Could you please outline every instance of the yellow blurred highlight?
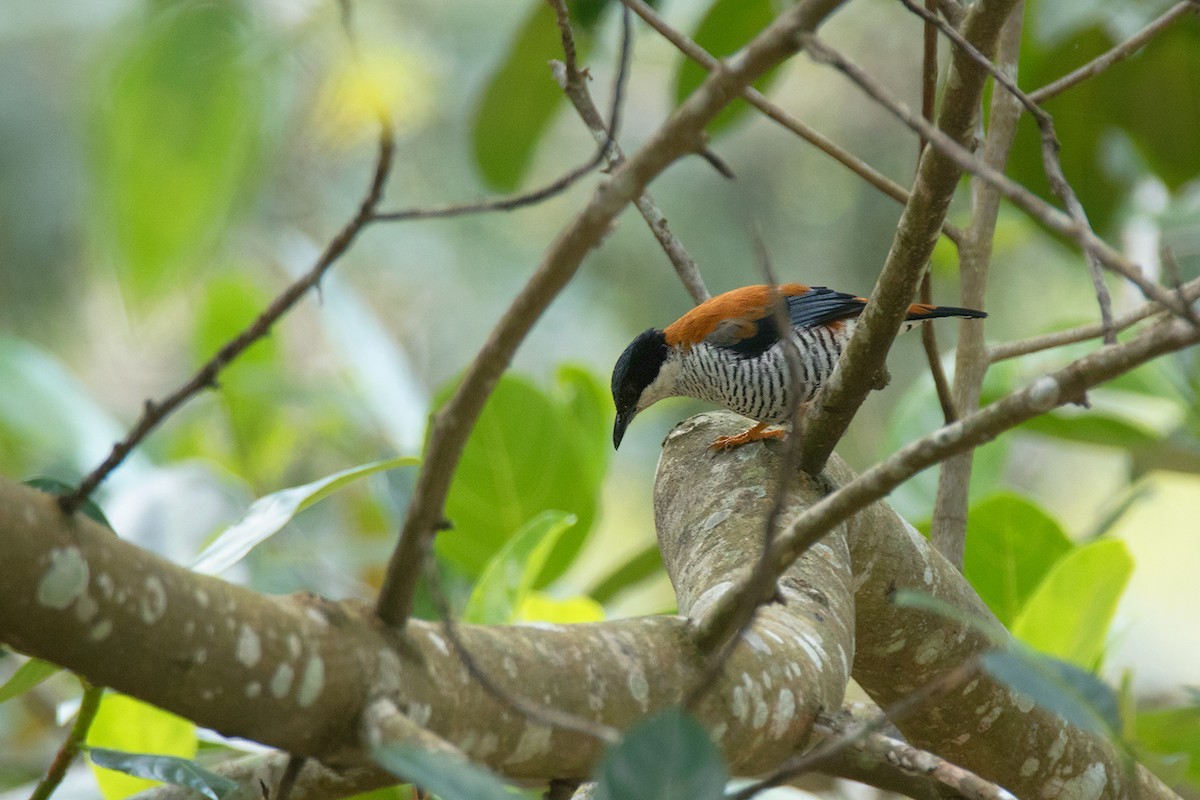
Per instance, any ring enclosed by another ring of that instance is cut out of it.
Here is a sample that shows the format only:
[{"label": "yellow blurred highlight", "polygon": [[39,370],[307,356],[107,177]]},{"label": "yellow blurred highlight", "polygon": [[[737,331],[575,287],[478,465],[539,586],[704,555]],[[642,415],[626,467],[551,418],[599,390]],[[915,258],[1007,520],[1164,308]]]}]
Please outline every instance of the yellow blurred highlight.
[{"label": "yellow blurred highlight", "polygon": [[347,147],[377,136],[379,118],[384,114],[390,117],[398,134],[420,127],[430,118],[433,106],[433,76],[421,61],[395,50],[375,50],[365,49],[356,55],[349,55],[333,69],[321,90],[315,109],[316,127],[335,145]]},{"label": "yellow blurred highlight", "polygon": [[558,624],[567,624],[604,621],[605,617],[603,606],[587,596],[575,596],[561,601],[541,592],[530,592],[523,600],[518,610],[517,622],[544,622]]}]

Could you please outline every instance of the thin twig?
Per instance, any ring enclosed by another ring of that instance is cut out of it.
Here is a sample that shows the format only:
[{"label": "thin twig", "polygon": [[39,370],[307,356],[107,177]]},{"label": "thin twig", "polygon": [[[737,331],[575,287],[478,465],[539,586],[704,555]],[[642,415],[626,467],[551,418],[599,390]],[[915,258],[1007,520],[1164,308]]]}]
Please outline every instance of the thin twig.
[{"label": "thin twig", "polygon": [[886,727],[916,711],[923,705],[950,692],[970,679],[978,671],[978,658],[972,658],[936,678],[893,704],[871,720],[848,726],[837,736],[826,739],[807,752],[789,759],[767,777],[727,796],[726,800],[748,800],[760,792],[788,781],[802,774],[819,768],[822,763],[830,758],[878,733]]},{"label": "thin twig", "polygon": [[378,152],[369,187],[355,214],[330,241],[312,268],[282,291],[258,317],[238,335],[224,344],[190,379],[168,396],[158,401],[146,400],[141,416],[127,436],[115,445],[106,460],[87,475],[75,490],[59,499],[60,508],[67,514],[73,514],[99,485],[151,431],[179,407],[203,390],[214,387],[221,371],[253,344],[267,335],[274,324],[294,306],[309,290],[318,285],[325,273],[346,251],[355,239],[374,219],[374,211],[381,199],[385,182],[391,169],[394,150],[394,137],[391,121],[381,118]]},{"label": "thin twig", "polygon": [[529,699],[511,692],[502,686],[483,669],[469,651],[459,634],[458,627],[442,587],[435,560],[431,557],[426,559],[425,577],[445,634],[459,660],[470,675],[487,693],[533,722],[549,727],[565,729],[593,737],[605,743],[613,743],[619,739],[619,733],[613,728],[601,722],[590,720]]},{"label": "thin twig", "polygon": [[288,800],[307,759],[306,757],[290,755],[281,776],[275,793],[271,800]]},{"label": "thin twig", "polygon": [[[971,182],[971,215],[959,252],[960,297],[964,306],[983,310],[986,306],[986,293],[1002,197],[994,186],[974,177]],[[940,465],[936,498],[933,511],[930,542],[960,573],[963,568],[974,451],[967,451],[951,457]],[[956,344],[953,395],[956,407],[964,414],[978,410],[983,381],[988,365],[983,326],[962,324]],[[994,90],[989,102],[987,130],[978,155],[984,163],[1002,172],[1006,165],[1022,114],[1020,102],[1008,92]],[[1024,3],[1019,1],[1004,24],[996,48],[996,61],[1015,77],[1018,71],[1024,21]]]},{"label": "thin twig", "polygon": [[[875,188],[902,205],[907,203],[909,194],[906,189],[883,174],[824,135],[789,114],[753,87],[746,86],[740,96],[770,119],[800,137],[862,178]],[[652,8],[642,0],[621,0],[624,4],[685,55],[710,72],[720,67],[720,61],[691,39],[670,25]],[[961,233],[957,228],[947,222],[941,232],[957,246]]]},{"label": "thin twig", "polygon": [[47,800],[58,788],[65,776],[68,769],[84,745],[88,731],[98,711],[105,688],[89,685],[81,679],[84,689],[80,706],[74,724],[54,758],[45,776],[39,782],[30,796],[30,800]]},{"label": "thin twig", "polygon": [[[793,434],[788,439],[778,476],[773,503],[764,522],[762,547],[746,582],[757,590],[742,595],[740,606],[724,620],[724,625],[702,628],[704,635],[697,640],[702,652],[710,654],[706,668],[686,697],[683,707],[693,710],[709,689],[717,683],[716,679],[741,640],[743,633],[752,625],[762,599],[776,597],[778,575],[774,577],[770,557],[779,522],[789,497],[790,486],[798,467],[800,450],[800,437]],[[779,283],[760,232],[756,230],[754,240],[760,268],[767,285],[771,288],[771,311],[776,328],[780,331],[780,339],[786,364],[789,394],[797,402],[802,394],[799,379],[802,373],[802,355],[797,342],[791,334],[793,328],[785,299],[778,290]],[[796,402],[792,418],[801,413],[800,404]]]},{"label": "thin twig", "polygon": [[[1063,202],[1072,220],[1087,231],[1092,232],[1084,209],[1063,171],[1059,154],[1061,147],[1051,116],[1019,88],[1012,78],[969,42],[954,28],[913,0],[900,0],[908,9],[936,27],[959,48],[990,73],[996,81],[1021,102],[1034,119],[1041,133],[1044,170],[1053,191]],[[1102,323],[1105,327],[1105,344],[1113,344],[1116,340],[1112,325],[1112,303],[1103,275],[1103,266],[1095,253],[1085,251],[1094,290],[1100,309]]]},{"label": "thin twig", "polygon": [[[576,58],[576,47],[565,0],[549,0],[555,11],[564,50],[564,62],[552,62],[561,87],[598,144],[607,138],[609,127],[605,124],[592,100],[584,74],[579,70]],[[711,297],[695,262],[671,230],[666,218],[648,192],[644,192],[633,202],[675,269],[677,275],[695,303],[700,304]],[[613,142],[606,165],[611,170],[625,161],[618,143]],[[624,8],[622,20],[623,27],[630,25],[629,10]]]},{"label": "thin twig", "polygon": [[[988,351],[988,359],[991,363],[1044,351],[1101,337],[1104,333],[1103,326],[1097,322],[1043,335],[994,345]],[[1147,302],[1114,319],[1114,327],[1117,332],[1121,332],[1154,315],[1167,312],[1162,306],[1155,302]],[[1181,295],[1187,303],[1200,299],[1200,277],[1184,284],[1180,288]]]},{"label": "thin twig", "polygon": [[[951,392],[951,388],[942,364],[935,325],[920,325],[920,335],[927,362],[943,414],[944,421],[949,424],[958,418]],[[922,91],[921,99],[922,116],[931,123],[934,118],[938,72],[937,49],[937,28],[927,21],[923,26]],[[926,267],[920,286],[920,302],[927,304],[933,304],[932,277],[932,267]],[[928,145],[923,135],[919,140],[917,155],[919,160]],[[925,0],[927,10],[935,7],[934,0]]]},{"label": "thin twig", "polygon": [[1173,22],[1187,12],[1200,13],[1200,5],[1194,0],[1183,0],[1170,8],[1140,31],[1081,67],[1041,88],[1029,93],[1030,100],[1039,104],[1057,95],[1083,81],[1100,73],[1134,53]]},{"label": "thin twig", "polygon": [[[418,577],[434,535],[449,524],[443,519],[444,501],[468,435],[487,398],[516,349],[536,320],[573,274],[591,244],[587,244],[577,259],[564,260],[561,265],[547,258],[522,289],[475,358],[454,394],[433,419],[424,462],[401,532],[399,541],[391,556],[376,607],[379,617],[388,625],[401,626],[408,620]],[[609,117],[610,125],[605,143],[599,147],[597,164],[605,158],[618,133],[631,49],[630,26],[623,26],[618,73],[614,79]],[[600,226],[600,220],[585,218],[595,204],[594,200],[575,222]],[[551,248],[552,253],[566,246],[564,235]],[[610,217],[602,223],[607,227]]]},{"label": "thin twig", "polygon": [[894,97],[875,79],[840,53],[812,34],[804,34],[803,38],[804,48],[814,59],[838,69],[886,109],[916,132],[927,136],[930,142],[958,167],[995,186],[1003,196],[1023,210],[1044,227],[1074,242],[1086,252],[1093,254],[1107,267],[1133,283],[1149,298],[1161,303],[1178,316],[1187,317],[1189,313],[1168,290],[1146,278],[1141,269],[1101,239],[1086,226],[1080,224],[1062,211],[1050,205],[1027,189],[979,160],[973,154],[935,127],[927,123]]}]

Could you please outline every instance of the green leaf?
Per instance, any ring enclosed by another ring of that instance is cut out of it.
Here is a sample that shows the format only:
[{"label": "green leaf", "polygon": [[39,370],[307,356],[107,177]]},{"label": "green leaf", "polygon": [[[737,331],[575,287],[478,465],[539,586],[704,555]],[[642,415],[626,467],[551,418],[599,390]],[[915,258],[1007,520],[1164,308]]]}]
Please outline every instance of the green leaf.
[{"label": "green leaf", "polygon": [[525,595],[516,614],[516,621],[521,623],[542,622],[557,624],[574,624],[604,621],[605,615],[603,607],[589,596],[575,596],[559,599],[537,591],[532,591]]},{"label": "green leaf", "polygon": [[976,504],[970,509],[964,561],[964,574],[988,607],[1004,625],[1011,625],[1020,610],[1055,562],[1072,548],[1072,544],[1056,521],[1034,502],[1015,494],[999,494]]},{"label": "green leaf", "polygon": [[996,680],[1025,695],[1044,708],[1085,731],[1113,739],[1121,727],[1117,697],[1111,688],[1091,673],[1071,663],[1021,647],[988,651],[982,658],[983,667]]},{"label": "green leaf", "polygon": [[[197,749],[196,726],[191,722],[133,698],[110,691],[104,695],[98,712],[88,732],[87,743],[91,748],[101,748],[136,753],[148,753],[193,758]],[[105,769],[94,763],[93,770],[106,800],[119,800],[150,787],[152,783],[144,779]]]},{"label": "green leaf", "polygon": [[483,767],[446,753],[430,751],[406,745],[394,744],[376,748],[372,752],[373,759],[391,773],[427,792],[447,800],[512,800],[520,794],[517,789],[503,782],[495,775]]},{"label": "green leaf", "polygon": [[[501,65],[493,72],[476,109],[472,124],[472,140],[475,159],[488,186],[500,191],[513,191],[528,171],[537,144],[565,97],[549,68],[548,60],[563,58],[561,39],[553,9],[541,1],[530,4],[530,13],[511,44]],[[576,38],[578,60],[585,59],[590,46],[590,37],[581,29]]]},{"label": "green leaf", "polygon": [[576,519],[573,515],[559,511],[546,511],[537,515],[509,539],[488,564],[473,590],[463,615],[464,622],[484,624],[506,624],[515,621],[518,610],[533,588],[536,578],[540,575],[551,552],[565,531],[575,524]]},{"label": "green leaf", "polygon": [[236,782],[206,770],[190,760],[177,757],[130,753],[102,748],[91,748],[88,755],[94,765],[136,777],[158,781],[191,789],[213,800],[220,800],[240,788]]},{"label": "green leaf", "polygon": [[1101,540],[1080,547],[1060,558],[1021,610],[1012,627],[1013,635],[1040,651],[1069,661],[1085,669],[1095,668],[1101,660],[1107,633],[1118,603],[1133,570],[1133,561],[1123,541]]},{"label": "green leaf", "polygon": [[653,544],[633,556],[612,572],[590,591],[589,595],[600,603],[606,603],[624,589],[642,581],[664,570],[662,556],[657,544]]},{"label": "green leaf", "polygon": [[611,393],[590,371],[578,366],[564,365],[559,368],[556,374],[556,390],[563,403],[567,418],[575,430],[574,440],[591,467],[593,479],[598,482],[602,480],[607,470],[611,453],[609,446],[610,433],[615,411]]},{"label": "green leaf", "polygon": [[609,748],[596,769],[594,800],[716,800],[724,796],[724,788],[729,776],[720,753],[705,730],[694,718],[676,707],[647,717],[629,730],[619,743]]},{"label": "green leaf", "polygon": [[[522,378],[507,374],[502,378],[486,404],[466,444],[447,499],[446,515],[454,527],[436,537],[437,554],[471,577],[478,576],[507,540],[538,513],[552,508],[574,514],[579,522],[560,539],[537,583],[541,587],[562,573],[579,551],[596,515],[600,480],[590,448],[602,446],[601,432],[582,429],[565,405]],[[449,388],[439,393],[442,401],[449,395]]]},{"label": "green leaf", "polygon": [[251,64],[249,22],[238,3],[181,2],[151,5],[147,18],[127,27],[133,34],[124,42],[109,75],[95,93],[105,101],[96,105],[94,158],[97,176],[96,208],[117,247],[126,287],[143,299],[158,290],[164,278],[189,262],[198,263],[201,249],[212,240],[255,170],[253,160],[262,110],[261,65]]},{"label": "green leaf", "polygon": [[0,704],[5,702],[28,691],[58,672],[62,669],[49,662],[35,658],[31,658],[19,667],[16,671],[0,688]]},{"label": "green leaf", "polygon": [[419,463],[415,457],[402,456],[369,463],[338,472],[311,483],[278,491],[260,498],[254,502],[240,520],[220,534],[192,563],[191,570],[205,574],[218,574],[239,561],[254,547],[280,530],[298,513],[312,506],[358,479],[383,471]]},{"label": "green leaf", "polygon": [[922,591],[904,588],[896,590],[892,597],[892,602],[896,607],[923,611],[943,617],[980,633],[997,646],[1003,645],[1010,640],[1005,631],[992,620],[975,616],[964,610],[959,608],[944,600]]},{"label": "green leaf", "polygon": [[[715,0],[692,36],[693,40],[711,54],[719,58],[733,54],[773,21],[775,16],[774,0]],[[678,104],[688,97],[708,76],[708,71],[690,59],[683,58],[675,83],[675,99]],[[744,100],[736,99],[707,126],[709,132],[716,133],[724,129],[751,108]],[[761,91],[765,92],[778,73],[777,68],[767,72],[753,84]]]},{"label": "green leaf", "polygon": [[[1153,754],[1157,757],[1150,760],[1150,767],[1171,785],[1176,785],[1180,779],[1185,780],[1194,788],[1200,788],[1200,704],[1180,708],[1142,711],[1137,714],[1135,722],[1136,739],[1140,758],[1144,759],[1144,755]],[[1165,776],[1162,772],[1172,773]]]},{"label": "green leaf", "polygon": [[[45,476],[39,476],[23,481],[24,484],[39,491],[56,496],[62,496],[72,493],[76,487],[60,480]],[[83,514],[98,523],[111,530],[112,526],[109,522],[98,504],[87,497],[80,508]]]}]

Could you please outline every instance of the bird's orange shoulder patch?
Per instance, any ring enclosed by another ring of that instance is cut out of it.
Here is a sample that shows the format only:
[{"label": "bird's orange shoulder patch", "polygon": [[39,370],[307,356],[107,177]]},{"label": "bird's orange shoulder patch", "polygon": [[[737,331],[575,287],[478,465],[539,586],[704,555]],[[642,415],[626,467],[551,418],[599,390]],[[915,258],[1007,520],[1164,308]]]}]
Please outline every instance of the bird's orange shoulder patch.
[{"label": "bird's orange shoulder patch", "polygon": [[[689,347],[704,340],[724,322],[733,319],[744,319],[750,321],[762,318],[767,312],[771,297],[771,287],[764,285],[755,285],[732,290],[714,297],[695,307],[663,330],[668,345]],[[809,287],[798,283],[780,285],[779,292],[785,296],[795,296],[809,291]]]}]

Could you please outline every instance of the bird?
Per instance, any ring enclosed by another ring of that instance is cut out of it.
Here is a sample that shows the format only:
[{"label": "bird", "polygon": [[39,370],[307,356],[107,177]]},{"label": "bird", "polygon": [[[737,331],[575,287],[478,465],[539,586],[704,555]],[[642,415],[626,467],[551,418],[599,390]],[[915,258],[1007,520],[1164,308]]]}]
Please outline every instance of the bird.
[{"label": "bird", "polygon": [[[611,387],[616,409],[613,437],[614,448],[618,448],[628,426],[637,414],[666,397],[684,396],[714,403],[757,421],[755,425],[740,434],[718,437],[709,449],[726,450],[764,439],[782,439],[786,432],[769,426],[787,421],[798,408],[811,401],[833,372],[867,299],[824,287],[787,283],[779,286],[757,285],[741,287],[706,300],[663,329],[651,328],[635,337],[615,363]],[[985,318],[986,312],[968,308],[915,304],[909,306],[902,332],[933,319],[946,317]],[[790,324],[790,337],[798,349],[800,374],[797,381],[789,380],[788,360],[773,304],[783,299]],[[792,398],[793,383],[800,396]]]}]

